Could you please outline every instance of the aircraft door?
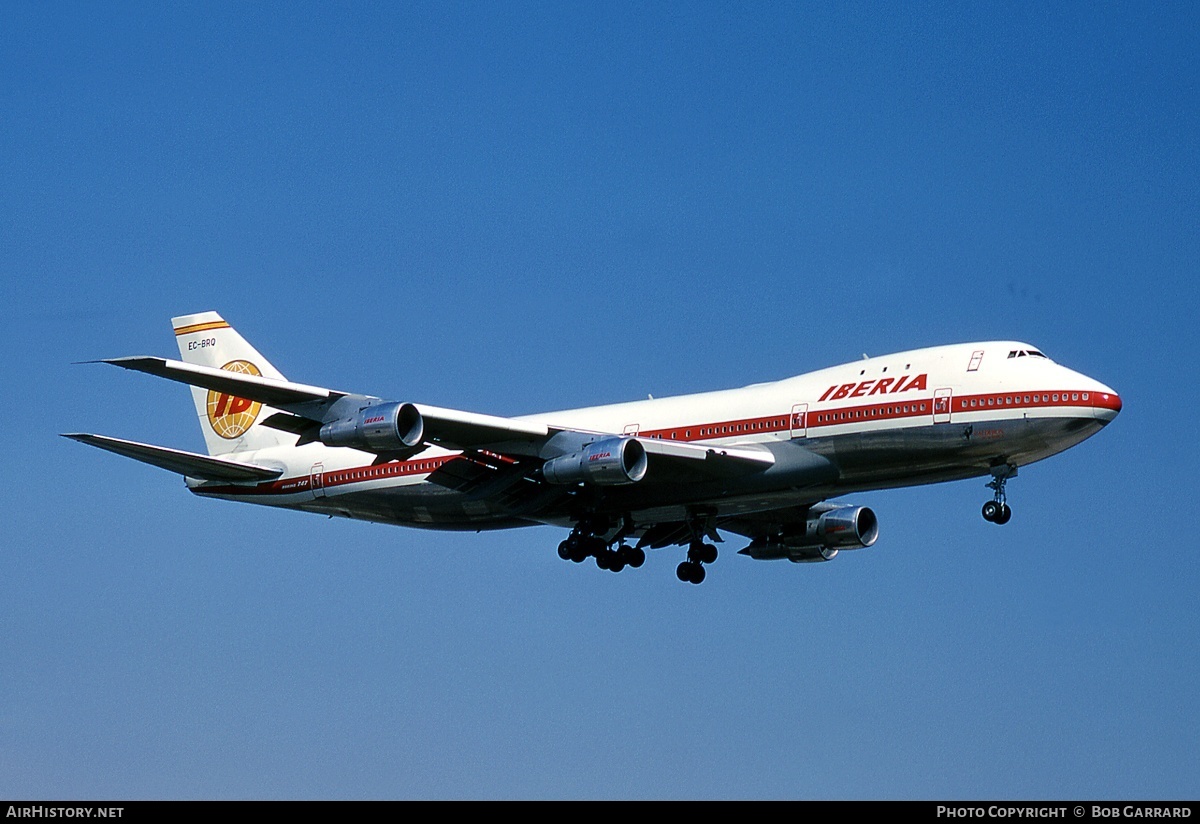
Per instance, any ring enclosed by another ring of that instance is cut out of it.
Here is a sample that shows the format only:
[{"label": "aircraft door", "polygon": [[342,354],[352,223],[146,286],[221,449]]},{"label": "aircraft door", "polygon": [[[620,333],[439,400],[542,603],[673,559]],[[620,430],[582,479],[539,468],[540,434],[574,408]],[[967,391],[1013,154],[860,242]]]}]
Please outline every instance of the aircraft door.
[{"label": "aircraft door", "polygon": [[314,498],[325,497],[325,491],[323,483],[323,464],[317,463],[312,466],[310,474],[310,488]]},{"label": "aircraft door", "polygon": [[951,419],[952,395],[952,388],[942,388],[936,390],[933,402],[933,421],[935,424],[942,423],[949,423]]},{"label": "aircraft door", "polygon": [[805,438],[807,433],[807,404],[797,404],[792,407],[790,419],[790,438]]}]

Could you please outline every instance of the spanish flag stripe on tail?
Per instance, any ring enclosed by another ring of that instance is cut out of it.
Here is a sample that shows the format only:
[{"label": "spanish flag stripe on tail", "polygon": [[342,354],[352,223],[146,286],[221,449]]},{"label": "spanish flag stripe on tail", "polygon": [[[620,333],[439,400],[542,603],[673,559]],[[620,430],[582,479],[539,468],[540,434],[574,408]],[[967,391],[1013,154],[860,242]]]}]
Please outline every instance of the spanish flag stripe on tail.
[{"label": "spanish flag stripe on tail", "polygon": [[200,323],[175,329],[176,336],[178,336],[217,329],[229,328],[229,324],[224,321],[214,321],[216,322]]}]

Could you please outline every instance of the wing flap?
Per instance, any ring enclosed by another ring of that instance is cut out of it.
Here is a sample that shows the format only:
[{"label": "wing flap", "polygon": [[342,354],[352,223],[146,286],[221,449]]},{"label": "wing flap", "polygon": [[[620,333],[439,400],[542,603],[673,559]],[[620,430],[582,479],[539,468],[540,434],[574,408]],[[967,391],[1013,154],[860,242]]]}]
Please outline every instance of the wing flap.
[{"label": "wing flap", "polygon": [[651,476],[661,480],[665,474],[680,480],[703,478],[707,479],[736,477],[766,470],[775,464],[775,456],[766,448],[754,445],[711,445],[666,441],[653,438],[637,438],[648,454]]},{"label": "wing flap", "polygon": [[550,429],[545,425],[515,419],[418,404],[414,404],[425,423],[425,440],[441,446],[468,449],[483,447],[510,442],[523,442],[540,443],[550,435]]},{"label": "wing flap", "polygon": [[283,474],[282,470],[132,441],[85,433],[68,433],[61,436],[151,465],[189,477],[212,481],[233,482],[254,482],[274,479]]}]

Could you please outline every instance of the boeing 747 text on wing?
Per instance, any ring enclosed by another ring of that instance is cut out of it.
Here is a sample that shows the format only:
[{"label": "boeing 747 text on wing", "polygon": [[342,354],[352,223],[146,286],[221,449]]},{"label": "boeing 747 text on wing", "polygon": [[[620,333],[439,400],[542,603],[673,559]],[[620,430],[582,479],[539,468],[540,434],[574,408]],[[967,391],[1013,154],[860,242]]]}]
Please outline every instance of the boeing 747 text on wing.
[{"label": "boeing 747 text on wing", "polygon": [[499,417],[289,382],[214,311],[172,319],[182,361],[140,355],[103,361],[190,385],[209,454],[205,455],[93,434],[67,434],[72,439],[181,474],[194,494],[413,527],[472,531],[550,523],[572,530],[558,548],[560,557],[614,571],[643,565],[647,549],[684,545],[688,557],[676,567],[679,580],[700,584],[725,531],[749,539],[740,553],[751,558],[819,562],[876,542],[879,522],[871,509],[828,500],[855,492],[990,476],[991,499],[982,504],[983,518],[999,525],[1011,519],[1005,484],[1023,466],[1056,454],[1088,438],[1116,417],[1122,401],[1109,386],[1055,363],[1030,344],[1008,341],[956,344],[869,358],[782,380],[735,389],[517,417]]}]

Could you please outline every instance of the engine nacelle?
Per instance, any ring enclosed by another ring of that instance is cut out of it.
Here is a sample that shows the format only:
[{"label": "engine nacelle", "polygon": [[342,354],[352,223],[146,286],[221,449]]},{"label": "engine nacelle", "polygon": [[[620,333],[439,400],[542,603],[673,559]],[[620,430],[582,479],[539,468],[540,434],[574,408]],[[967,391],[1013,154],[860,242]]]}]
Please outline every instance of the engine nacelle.
[{"label": "engine nacelle", "polygon": [[374,405],[360,411],[352,418],[325,424],[320,428],[319,440],[327,446],[342,446],[374,451],[398,450],[419,445],[423,440],[424,422],[419,410],[411,404],[393,402]]},{"label": "engine nacelle", "polygon": [[[840,549],[853,549],[869,547],[874,544],[878,537],[879,526],[877,517],[870,508],[847,505],[819,505],[813,507],[805,527],[805,537],[824,547]],[[819,510],[824,506],[830,506],[823,511]]]},{"label": "engine nacelle", "polygon": [[542,466],[542,473],[548,484],[571,485],[581,483],[600,485],[616,485],[636,483],[644,478],[648,464],[645,448],[635,438],[608,438],[591,443],[581,451],[549,460]]},{"label": "engine nacelle", "polygon": [[761,560],[786,559],[796,563],[831,561],[841,549],[865,548],[874,544],[878,537],[878,519],[870,508],[847,505],[819,504],[811,509],[803,531],[756,539],[739,553]]}]

